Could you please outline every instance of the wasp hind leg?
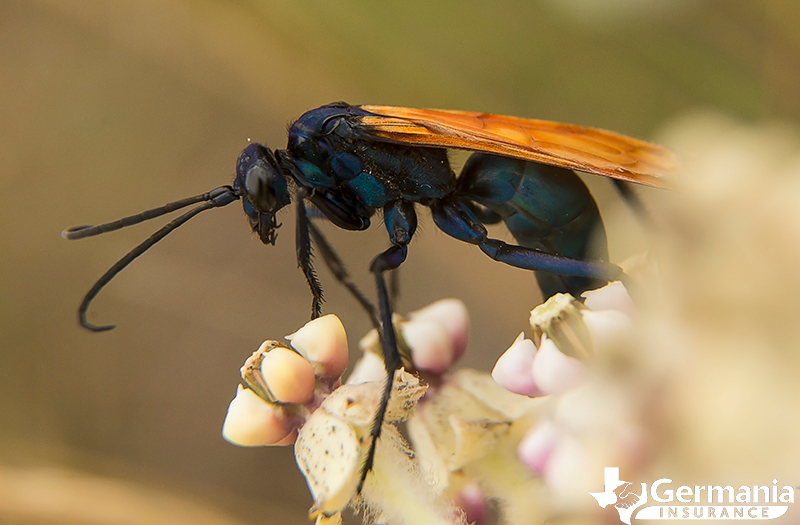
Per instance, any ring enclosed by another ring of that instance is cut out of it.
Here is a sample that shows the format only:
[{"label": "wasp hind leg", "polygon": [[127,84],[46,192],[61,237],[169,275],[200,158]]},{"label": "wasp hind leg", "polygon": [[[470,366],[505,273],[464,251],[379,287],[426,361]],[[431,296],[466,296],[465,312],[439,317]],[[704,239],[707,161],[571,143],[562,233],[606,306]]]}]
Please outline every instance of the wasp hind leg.
[{"label": "wasp hind leg", "polygon": [[486,255],[495,260],[511,266],[529,270],[550,272],[561,275],[595,278],[608,281],[621,279],[626,285],[631,281],[618,266],[604,261],[577,259],[559,255],[532,248],[509,244],[503,241],[488,237],[486,229],[467,204],[457,199],[443,199],[431,207],[435,224],[444,232],[457,239],[479,246]]}]

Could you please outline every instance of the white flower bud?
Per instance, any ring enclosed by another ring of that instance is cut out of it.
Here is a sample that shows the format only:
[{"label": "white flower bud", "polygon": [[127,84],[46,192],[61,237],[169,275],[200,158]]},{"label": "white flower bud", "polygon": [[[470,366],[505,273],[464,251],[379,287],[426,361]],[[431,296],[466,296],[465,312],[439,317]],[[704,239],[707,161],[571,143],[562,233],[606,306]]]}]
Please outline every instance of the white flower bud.
[{"label": "white flower bud", "polygon": [[265,383],[269,391],[277,401],[287,403],[308,403],[314,398],[315,376],[313,366],[304,358],[290,349],[278,347],[264,354],[262,360],[260,369]]},{"label": "white flower bud", "polygon": [[557,348],[554,342],[545,335],[542,339],[537,353],[534,358],[532,366],[533,378],[539,389],[546,394],[560,394],[578,385],[583,381],[585,374],[585,365],[578,360],[565,355]]},{"label": "white flower bud", "polygon": [[239,385],[236,396],[231,402],[223,425],[222,434],[224,438],[231,443],[242,446],[260,446],[277,444],[293,433],[294,428],[284,416],[279,407],[267,403],[256,395],[252,390],[246,389]]},{"label": "white flower bud", "polygon": [[387,375],[384,364],[380,357],[371,352],[366,352],[356,364],[353,370],[347,380],[347,384],[358,384],[366,382],[380,382],[384,380]]},{"label": "white flower bud", "polygon": [[317,375],[327,377],[339,377],[346,368],[348,360],[348,346],[346,334],[343,325],[336,315],[330,314],[310,321],[296,332],[287,336],[286,339],[290,341],[291,346],[312,363]]},{"label": "white flower bud", "polygon": [[526,466],[531,471],[541,475],[545,472],[549,458],[557,443],[558,433],[556,425],[551,420],[546,420],[541,423],[529,431],[521,441],[518,447],[517,452],[520,459]]},{"label": "white flower bud", "polygon": [[492,376],[499,385],[511,392],[532,397],[542,395],[533,378],[532,366],[536,351],[534,343],[524,337],[524,333],[520,333],[514,342],[498,360],[492,372]]},{"label": "white flower bud", "polygon": [[453,362],[454,357],[452,337],[443,324],[438,321],[423,318],[409,321],[399,325],[403,338],[411,350],[412,360],[416,369],[441,374],[447,371]]},{"label": "white flower bud", "polygon": [[469,317],[467,309],[463,302],[458,299],[451,298],[437,301],[421,309],[409,314],[411,320],[424,319],[437,321],[442,324],[449,333],[451,337],[454,357],[453,362],[462,356],[467,346],[469,326]]},{"label": "white flower bud", "polygon": [[588,308],[595,311],[608,310],[613,310],[624,313],[630,316],[634,314],[635,310],[635,306],[623,283],[618,280],[598,289],[585,292],[581,295],[585,300],[584,305]]},{"label": "white flower bud", "polygon": [[616,310],[593,311],[589,310],[582,310],[582,314],[584,322],[592,338],[593,350],[597,355],[601,355],[616,348],[625,347],[630,343],[630,340],[633,335],[633,323],[630,317],[624,313]]}]

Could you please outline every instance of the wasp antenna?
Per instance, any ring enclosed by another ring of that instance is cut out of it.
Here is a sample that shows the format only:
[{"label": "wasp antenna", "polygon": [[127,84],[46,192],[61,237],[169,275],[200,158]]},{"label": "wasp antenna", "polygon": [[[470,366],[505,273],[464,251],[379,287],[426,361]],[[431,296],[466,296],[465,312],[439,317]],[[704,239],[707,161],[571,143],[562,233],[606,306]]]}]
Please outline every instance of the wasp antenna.
[{"label": "wasp antenna", "polygon": [[[172,205],[178,205],[168,211],[173,211],[189,204],[192,199],[197,199],[205,202],[171,221],[129,252],[104,273],[84,297],[78,311],[80,325],[91,331],[100,332],[113,329],[116,325],[93,325],[87,321],[86,313],[92,301],[102,289],[118,274],[134,260],[170,233],[201,212],[212,208],[225,206],[239,199],[233,188],[229,186],[224,186],[205,194],[180,201],[125,219],[108,224],[115,225],[129,219],[135,219],[148,213],[160,211],[162,212],[131,223],[134,224],[169,212],[163,210]],[[122,224],[111,229],[118,229],[129,224]],[[110,230],[96,232],[82,236],[93,235]],[[84,230],[76,230],[75,233],[80,233]],[[101,228],[105,225],[90,228]]]},{"label": "wasp antenna", "polygon": [[74,240],[97,235],[140,223],[172,212],[185,207],[200,202],[211,201],[223,195],[235,193],[231,186],[223,186],[206,193],[182,199],[127,217],[114,221],[98,225],[87,225],[71,227],[66,229],[61,232],[61,237],[68,240]]}]

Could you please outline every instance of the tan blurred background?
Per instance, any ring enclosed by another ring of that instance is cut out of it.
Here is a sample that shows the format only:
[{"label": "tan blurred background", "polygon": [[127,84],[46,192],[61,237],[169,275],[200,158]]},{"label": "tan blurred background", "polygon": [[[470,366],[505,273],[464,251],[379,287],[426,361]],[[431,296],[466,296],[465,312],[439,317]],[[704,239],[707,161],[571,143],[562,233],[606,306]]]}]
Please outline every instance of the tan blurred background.
[{"label": "tan blurred background", "polygon": [[[311,297],[294,261],[292,212],[284,212],[277,246],[267,248],[253,238],[238,204],[200,215],[124,271],[93,303],[88,319],[98,324],[117,323],[117,330],[99,335],[78,328],[75,311],[84,293],[109,266],[161,224],[147,224],[80,242],[63,242],[58,233],[67,226],[108,221],[231,182],[237,154],[249,138],[282,148],[287,124],[304,111],[334,101],[474,110],[575,122],[657,140],[659,128],[677,116],[703,107],[747,121],[800,119],[800,11],[792,0],[754,3],[747,1],[640,1],[460,2],[200,1],[150,0],[135,2],[0,1],[0,225],[0,467],[8,480],[32,471],[57,481],[64,468],[198,501],[242,523],[305,523],[310,498],[289,449],[239,449],[222,441],[219,431],[243,361],[263,340],[291,333],[307,319]],[[487,368],[522,329],[538,297],[532,276],[500,265],[437,231],[426,214],[402,272],[401,311],[409,311],[442,297],[457,296],[466,302],[474,321],[466,365]],[[587,177],[606,219],[615,262],[647,247],[646,233],[633,221],[605,180]],[[385,232],[351,233],[328,229],[358,282],[368,290],[367,264],[386,244]],[[370,324],[351,299],[320,269],[328,300],[325,311],[339,313],[351,337],[351,351]],[[5,507],[0,493],[0,520],[4,523],[82,523],[88,521],[36,510],[28,517]],[[203,521],[178,507],[173,521]],[[113,523],[157,522],[128,514]]]}]

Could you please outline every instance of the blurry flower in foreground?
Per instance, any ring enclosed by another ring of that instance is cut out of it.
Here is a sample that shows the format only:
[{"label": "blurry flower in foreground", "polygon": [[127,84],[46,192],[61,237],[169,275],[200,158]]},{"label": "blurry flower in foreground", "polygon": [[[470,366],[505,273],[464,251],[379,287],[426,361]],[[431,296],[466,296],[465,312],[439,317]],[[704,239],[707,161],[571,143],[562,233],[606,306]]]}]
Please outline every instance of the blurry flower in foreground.
[{"label": "blurry flower in foreground", "polygon": [[540,413],[542,401],[512,394],[499,387],[487,373],[466,369],[462,369],[446,377],[438,389],[421,401],[414,416],[407,425],[410,438],[433,484],[433,488],[442,499],[467,502],[468,518],[474,520],[482,517],[481,498],[485,501],[493,500],[501,511],[506,523],[535,523],[544,520],[540,496],[542,487],[537,478],[522,465],[515,451],[521,438]]},{"label": "blurry flower in foreground", "polygon": [[[632,302],[622,283],[614,282],[600,289],[586,293],[584,305],[566,294],[558,294],[533,310],[530,319],[534,340],[527,340],[522,333],[497,363],[492,374],[497,383],[512,392],[532,397],[550,394],[545,400],[548,415],[536,423],[521,440],[517,448],[519,460],[531,471],[544,479],[549,491],[546,501],[548,505],[556,504],[574,489],[575,473],[582,472],[588,467],[586,457],[588,452],[585,445],[592,432],[597,432],[598,418],[612,434],[615,427],[626,429],[631,425],[624,416],[624,410],[615,410],[615,400],[599,390],[597,384],[589,380],[598,363],[613,358],[615,352],[630,352],[633,338]],[[632,445],[628,439],[597,435],[598,439],[611,447],[626,447]]]},{"label": "blurry flower in foreground", "polygon": [[615,282],[599,290],[588,292],[586,302],[588,306],[595,305],[609,309],[593,311],[566,294],[557,294],[531,312],[531,323],[536,343],[520,334],[512,345],[497,361],[492,374],[497,383],[512,392],[531,397],[549,394],[560,394],[570,390],[581,384],[585,380],[586,368],[582,361],[599,352],[606,352],[623,343],[631,332],[632,322],[626,313],[610,308],[619,308],[630,311],[630,298],[621,282]]}]

